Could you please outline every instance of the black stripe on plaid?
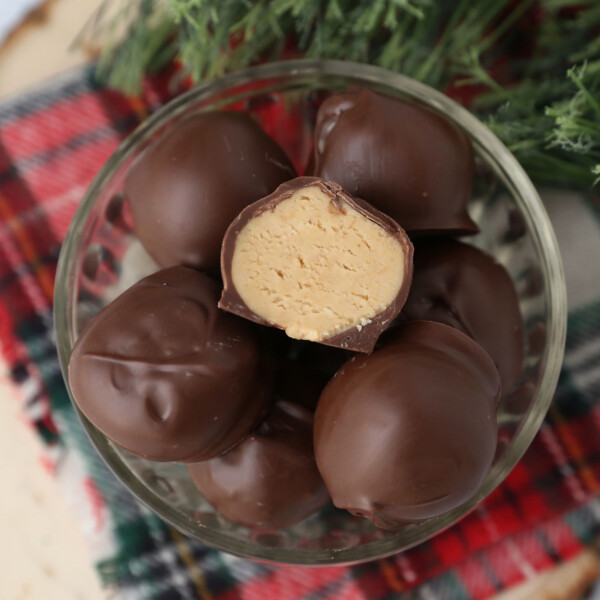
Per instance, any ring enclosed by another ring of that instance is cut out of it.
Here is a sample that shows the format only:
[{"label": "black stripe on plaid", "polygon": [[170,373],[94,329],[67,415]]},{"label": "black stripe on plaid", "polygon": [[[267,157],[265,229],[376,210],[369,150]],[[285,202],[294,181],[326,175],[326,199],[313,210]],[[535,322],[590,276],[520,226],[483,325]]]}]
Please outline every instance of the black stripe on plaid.
[{"label": "black stripe on plaid", "polygon": [[5,122],[9,122],[38,112],[68,97],[73,97],[83,94],[91,89],[90,81],[92,74],[90,69],[82,70],[78,68],[62,75],[56,76],[43,85],[43,94],[39,89],[35,89],[4,101],[0,106],[0,126]]},{"label": "black stripe on plaid", "polygon": [[108,126],[93,130],[93,131],[77,135],[61,144],[60,146],[48,149],[36,154],[31,155],[26,158],[12,164],[7,171],[0,172],[0,185],[12,178],[17,177],[19,173],[26,172],[46,163],[52,161],[56,161],[66,156],[73,154],[78,150],[89,145],[105,140],[114,136],[115,131],[122,134],[129,131],[139,123],[138,119],[132,115]]}]

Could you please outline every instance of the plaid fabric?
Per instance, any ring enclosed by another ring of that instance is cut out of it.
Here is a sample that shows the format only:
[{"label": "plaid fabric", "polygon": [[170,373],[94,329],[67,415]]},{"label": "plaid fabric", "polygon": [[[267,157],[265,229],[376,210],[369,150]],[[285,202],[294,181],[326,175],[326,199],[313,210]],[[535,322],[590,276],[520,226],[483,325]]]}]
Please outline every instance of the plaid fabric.
[{"label": "plaid fabric", "polygon": [[[78,71],[0,106],[0,338],[2,352],[13,379],[22,392],[24,410],[48,444],[48,456],[87,536],[103,583],[114,588],[116,598],[175,600],[201,598],[220,600],[381,600],[391,598],[414,600],[480,600],[575,554],[600,532],[600,501],[595,499],[600,483],[600,289],[590,289],[589,271],[578,279],[567,266],[583,262],[589,270],[598,260],[600,209],[578,198],[569,199],[569,215],[580,215],[581,225],[557,221],[567,228],[563,237],[578,237],[572,245],[579,255],[570,256],[571,245],[565,251],[571,304],[566,359],[555,400],[545,424],[524,458],[497,491],[460,523],[421,546],[390,558],[354,567],[319,568],[273,567],[220,553],[188,539],[161,522],[137,502],[109,472],[90,445],[76,419],[62,381],[53,338],[51,308],[55,267],[60,245],[76,205],[94,175],[122,138],[164,99],[161,85],[147,86],[143,101],[133,101],[93,84],[89,73]],[[584,227],[591,228],[591,238],[579,235]]]}]

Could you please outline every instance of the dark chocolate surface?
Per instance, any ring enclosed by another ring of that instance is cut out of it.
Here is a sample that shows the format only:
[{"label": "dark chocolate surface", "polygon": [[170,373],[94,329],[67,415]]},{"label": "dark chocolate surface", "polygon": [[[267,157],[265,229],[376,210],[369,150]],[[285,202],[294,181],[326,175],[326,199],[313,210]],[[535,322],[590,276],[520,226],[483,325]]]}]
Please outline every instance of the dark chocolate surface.
[{"label": "dark chocolate surface", "polygon": [[274,392],[275,397],[285,399],[295,403],[313,412],[317,405],[318,400],[322,391],[328,382],[328,377],[315,366],[309,366],[297,360],[289,359],[278,360],[278,364],[275,377]]},{"label": "dark chocolate surface", "polygon": [[338,184],[315,177],[299,177],[282,184],[271,194],[245,208],[230,225],[224,237],[221,258],[221,273],[224,285],[219,307],[227,311],[263,325],[269,325],[277,327],[278,323],[270,323],[249,309],[234,286],[231,274],[232,263],[236,245],[236,238],[249,221],[265,212],[273,209],[276,205],[292,196],[297,190],[311,186],[317,186],[336,202],[347,205],[375,223],[397,239],[404,251],[405,260],[404,271],[405,275],[402,287],[392,304],[379,314],[372,318],[370,323],[359,327],[355,326],[325,340],[320,340],[322,344],[359,352],[371,352],[379,336],[400,312],[408,295],[412,276],[413,246],[403,229],[388,216],[375,209],[362,199],[350,197]]},{"label": "dark chocolate surface", "polygon": [[262,346],[254,325],[218,310],[219,285],[207,276],[186,267],[173,267],[148,276],[130,288],[95,316],[82,331],[74,347],[69,364],[69,380],[75,401],[88,419],[113,441],[135,454],[157,461],[193,461],[217,456],[238,444],[265,412],[271,396],[272,375],[267,359],[268,350]]},{"label": "dark chocolate surface", "polygon": [[323,391],[315,415],[314,438],[317,464],[335,505],[372,520],[378,527],[389,528],[439,515],[467,501],[478,489],[492,462],[497,440],[496,405],[500,392],[499,374],[489,355],[468,336],[446,325],[424,321],[415,321],[398,326],[383,348],[368,356],[357,356],[344,365]]},{"label": "dark chocolate surface", "polygon": [[299,363],[313,369],[313,368],[327,377],[327,382],[345,362],[354,356],[354,352],[320,344],[316,344],[308,341],[295,341],[299,346],[297,349],[297,359]]},{"label": "dark chocolate surface", "polygon": [[259,530],[275,530],[287,527],[307,517],[328,502],[329,496],[315,464],[312,439],[312,414],[305,409],[291,402],[281,401],[276,403],[262,425],[235,448],[223,456],[206,461],[187,465],[193,480],[205,498],[221,515],[240,525]]},{"label": "dark chocolate surface", "polygon": [[402,315],[411,320],[429,320],[447,324],[469,335],[487,351],[497,365],[501,377],[503,393],[508,393],[516,384],[521,372],[523,356],[523,328],[517,293],[510,277],[505,268],[491,256],[472,246],[449,240],[436,242],[418,243],[415,252],[413,282]]},{"label": "dark chocolate surface", "polygon": [[314,412],[321,393],[329,381],[340,367],[356,353],[334,347],[308,341],[289,338],[284,332],[274,328],[265,329],[272,334],[274,353],[276,357],[276,366],[273,395],[277,399],[284,399],[302,406]]},{"label": "dark chocolate surface", "polygon": [[314,154],[309,163],[307,174],[338,182],[350,195],[362,198],[388,215],[409,233],[447,233],[464,234],[478,232],[477,227],[468,214],[466,208],[473,184],[474,162],[472,146],[467,136],[450,121],[426,108],[397,99],[379,95],[367,90],[354,90],[330,96],[319,109],[314,137]]},{"label": "dark chocolate surface", "polygon": [[132,166],[125,181],[125,192],[130,202],[136,234],[148,252],[160,266],[167,267],[179,264],[218,273],[221,244],[226,228],[245,206],[272,192],[279,184],[295,175],[294,169],[282,149],[247,114],[231,111],[215,111],[191,116],[178,123],[161,138],[153,142]]}]

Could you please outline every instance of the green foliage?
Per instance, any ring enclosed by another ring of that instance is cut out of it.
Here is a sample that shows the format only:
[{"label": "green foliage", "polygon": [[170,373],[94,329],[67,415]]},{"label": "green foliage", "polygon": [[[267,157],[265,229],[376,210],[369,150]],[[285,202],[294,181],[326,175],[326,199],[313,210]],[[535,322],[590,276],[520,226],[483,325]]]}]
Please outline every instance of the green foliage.
[{"label": "green foliage", "polygon": [[534,179],[545,182],[562,184],[583,188],[599,184],[600,164],[600,46],[597,35],[600,24],[600,5],[592,1],[572,19],[559,18],[558,11],[574,3],[569,0],[545,0],[547,13],[539,28],[535,50],[517,70],[518,84],[503,89],[482,94],[475,102],[473,107],[516,156]]},{"label": "green foliage", "polygon": [[[259,61],[277,58],[291,38],[301,56],[367,62],[406,74],[438,88],[478,85],[479,93],[472,108],[512,150],[533,178],[543,182],[562,183],[575,187],[590,187],[600,182],[600,3],[595,0],[332,0],[120,0],[119,14],[103,29],[104,51],[97,71],[102,80],[128,93],[137,93],[143,75],[175,57],[181,61],[185,72],[198,82]],[[119,38],[114,32],[124,22],[128,24]],[[508,55],[510,67],[496,68]],[[529,47],[526,53],[520,51],[525,43]]]}]

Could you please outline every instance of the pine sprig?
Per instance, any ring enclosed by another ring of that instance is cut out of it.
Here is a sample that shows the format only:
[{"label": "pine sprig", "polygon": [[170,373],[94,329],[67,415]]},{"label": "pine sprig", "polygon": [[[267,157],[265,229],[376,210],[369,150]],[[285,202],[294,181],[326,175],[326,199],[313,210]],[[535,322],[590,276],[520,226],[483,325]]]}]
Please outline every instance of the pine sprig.
[{"label": "pine sprig", "polygon": [[600,4],[595,0],[415,0],[111,0],[119,3],[120,14],[103,28],[104,50],[98,69],[99,78],[128,93],[137,93],[144,74],[176,58],[195,82],[214,77],[259,61],[277,58],[291,42],[297,53],[306,57],[340,59],[367,62],[398,71],[443,90],[476,86],[478,94],[471,108],[497,133],[536,180],[586,188],[600,183]]},{"label": "pine sprig", "polygon": [[600,6],[591,1],[577,13],[571,18],[560,18],[560,13],[574,4],[571,0],[545,0],[541,5],[547,10],[537,30],[536,45],[526,60],[514,64],[518,84],[483,94],[475,100],[473,107],[516,156],[532,177],[541,182],[567,184],[573,187],[588,188],[599,184],[600,162],[600,47],[596,33],[600,27]]},{"label": "pine sprig", "polygon": [[[139,93],[142,80],[146,73],[151,73],[160,69],[176,57],[179,51],[179,45],[174,35],[175,23],[165,3],[157,0],[121,0],[117,11],[106,23],[100,19],[94,24],[94,30],[90,35],[94,37],[101,37],[104,43],[104,50],[99,59],[96,71],[97,78],[130,95],[135,95]],[[99,11],[100,15],[108,8],[108,1],[101,6]]]}]

